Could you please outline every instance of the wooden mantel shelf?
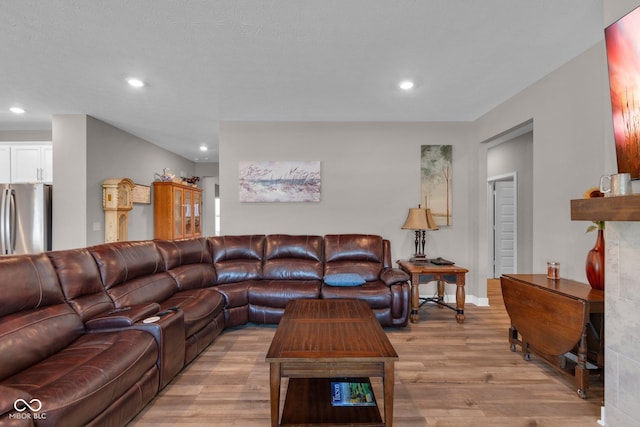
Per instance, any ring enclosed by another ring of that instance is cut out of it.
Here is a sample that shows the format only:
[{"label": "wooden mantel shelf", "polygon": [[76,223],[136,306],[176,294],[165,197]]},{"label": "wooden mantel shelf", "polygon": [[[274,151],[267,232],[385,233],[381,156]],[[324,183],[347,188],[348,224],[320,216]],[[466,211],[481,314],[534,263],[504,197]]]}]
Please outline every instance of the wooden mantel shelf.
[{"label": "wooden mantel shelf", "polygon": [[640,194],[625,196],[605,197],[586,199],[577,199],[571,200],[571,220],[606,221],[640,221]]}]

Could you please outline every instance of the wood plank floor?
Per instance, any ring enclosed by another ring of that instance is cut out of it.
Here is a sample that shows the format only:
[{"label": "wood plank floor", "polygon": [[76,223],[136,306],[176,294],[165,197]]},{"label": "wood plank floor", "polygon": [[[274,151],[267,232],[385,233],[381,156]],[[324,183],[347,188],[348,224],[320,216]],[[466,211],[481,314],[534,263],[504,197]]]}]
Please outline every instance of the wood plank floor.
[{"label": "wood plank floor", "polygon": [[[455,426],[528,427],[556,426],[569,427],[596,426],[604,396],[604,384],[593,376],[588,398],[584,401],[578,397],[572,379],[556,371],[535,356],[528,362],[509,350],[508,337],[509,319],[503,305],[499,281],[490,279],[488,289],[489,307],[465,306],[466,322],[461,325],[456,323],[453,311],[428,304],[420,309],[420,322],[403,329],[385,329],[399,356],[396,368],[394,410],[394,425],[398,427],[451,427]],[[252,325],[227,330],[193,362],[182,371],[129,425],[138,427],[183,425],[188,426],[246,427],[270,425],[269,388],[269,366],[264,360],[276,326]],[[381,402],[382,391],[380,379],[373,378],[372,382],[377,399]]]}]

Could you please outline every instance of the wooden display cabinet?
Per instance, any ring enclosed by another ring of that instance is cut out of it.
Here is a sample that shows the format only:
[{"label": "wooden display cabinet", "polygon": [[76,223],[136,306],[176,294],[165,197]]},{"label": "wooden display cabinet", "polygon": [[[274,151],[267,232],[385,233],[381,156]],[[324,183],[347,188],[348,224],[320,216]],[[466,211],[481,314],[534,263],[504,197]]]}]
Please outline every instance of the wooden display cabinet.
[{"label": "wooden display cabinet", "polygon": [[171,182],[154,182],[154,237],[157,239],[176,239],[193,237],[197,237],[201,235],[201,219],[200,215],[201,205],[201,189],[188,185],[178,184]]}]

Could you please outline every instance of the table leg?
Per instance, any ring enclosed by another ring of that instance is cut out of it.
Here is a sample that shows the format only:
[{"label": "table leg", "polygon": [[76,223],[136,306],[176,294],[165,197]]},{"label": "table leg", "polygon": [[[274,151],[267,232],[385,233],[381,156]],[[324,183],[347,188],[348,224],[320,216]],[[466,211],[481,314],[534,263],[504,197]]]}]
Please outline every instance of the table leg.
[{"label": "table leg", "polygon": [[575,375],[578,388],[577,393],[580,398],[585,399],[589,385],[589,372],[587,366],[587,325],[584,326],[578,349],[578,361],[575,370]]},{"label": "table leg", "polygon": [[271,415],[271,427],[279,427],[279,410],[280,396],[281,374],[281,364],[273,361],[270,365],[270,393]]},{"label": "table leg", "polygon": [[385,427],[392,427],[393,423],[393,410],[394,388],[394,364],[393,360],[388,362],[384,362],[384,375],[383,382],[384,404],[384,413]]},{"label": "table leg", "polygon": [[410,321],[413,323],[417,323],[419,319],[419,313],[418,315],[419,305],[419,275],[411,275],[411,306]]},{"label": "table leg", "polygon": [[510,350],[513,352],[517,351],[516,350],[516,345],[518,342],[518,332],[516,328],[515,328],[512,324],[509,329],[509,334]]},{"label": "table leg", "polygon": [[[441,277],[437,277],[437,293],[439,301],[440,302],[444,302],[445,288],[445,282]],[[438,308],[442,309],[444,306],[440,304],[438,304]]]},{"label": "table leg", "polygon": [[456,293],[456,319],[458,323],[463,323],[465,319],[464,311],[465,297],[466,299],[465,290],[465,274],[463,273],[457,275],[457,281],[456,279],[457,284]]}]

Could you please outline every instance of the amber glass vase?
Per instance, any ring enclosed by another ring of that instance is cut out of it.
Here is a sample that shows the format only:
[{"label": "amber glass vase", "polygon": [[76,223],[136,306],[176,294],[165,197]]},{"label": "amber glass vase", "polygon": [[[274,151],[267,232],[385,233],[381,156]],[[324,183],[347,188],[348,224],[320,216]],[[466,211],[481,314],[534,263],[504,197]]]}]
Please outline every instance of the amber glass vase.
[{"label": "amber glass vase", "polygon": [[592,288],[602,290],[604,290],[605,276],[605,272],[604,249],[605,249],[604,234],[602,229],[598,229],[596,242],[593,248],[588,252],[585,266],[587,279]]}]

